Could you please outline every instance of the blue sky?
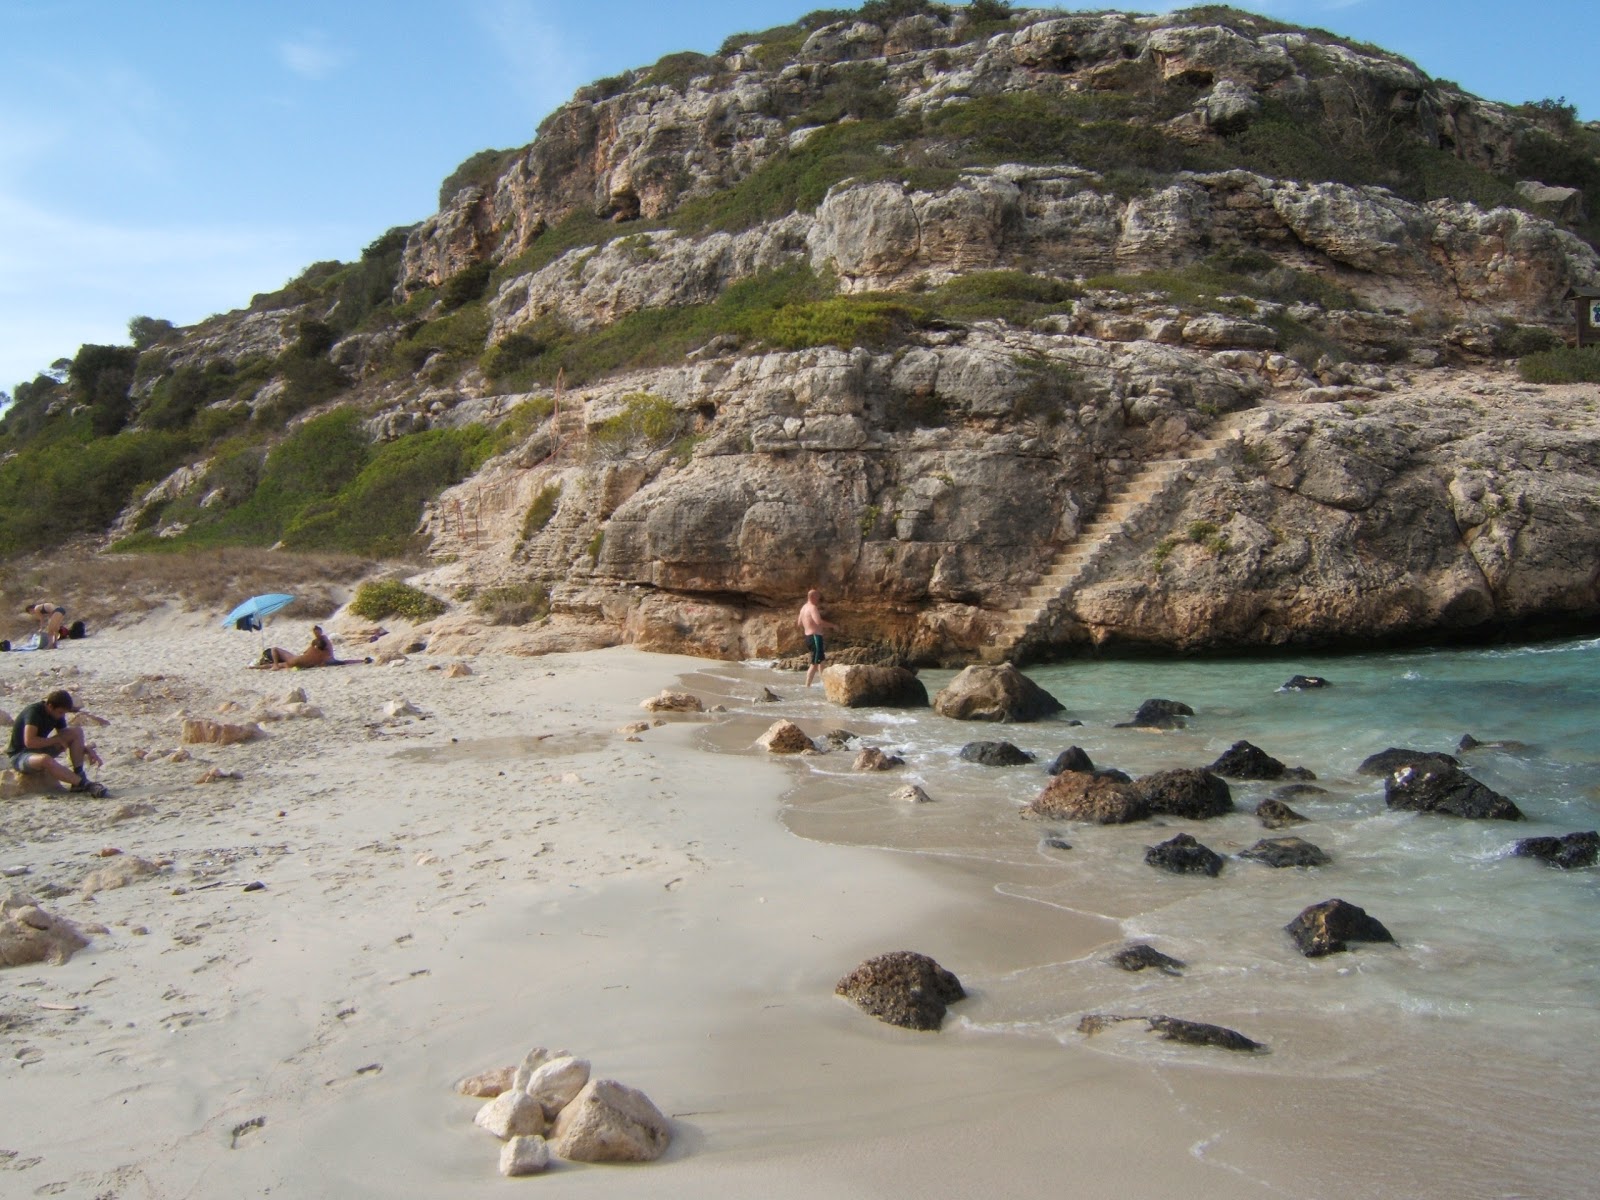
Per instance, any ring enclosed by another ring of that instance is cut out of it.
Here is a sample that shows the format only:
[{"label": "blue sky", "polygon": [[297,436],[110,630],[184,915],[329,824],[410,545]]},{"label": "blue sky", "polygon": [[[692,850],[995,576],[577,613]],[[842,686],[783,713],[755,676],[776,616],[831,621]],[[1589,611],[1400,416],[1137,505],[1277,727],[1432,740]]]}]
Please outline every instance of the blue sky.
[{"label": "blue sky", "polygon": [[[252,293],[274,290],[315,260],[352,258],[387,228],[421,221],[435,210],[439,182],[477,149],[526,145],[540,120],[582,84],[681,50],[714,51],[729,34],[778,26],[825,4],[803,0],[702,0],[681,4],[602,0],[579,4],[542,0],[0,0],[0,390],[9,390],[85,342],[125,343],[128,318],[141,314],[187,324],[248,303]],[[1600,119],[1600,74],[1594,63],[1600,15],[1580,0],[1528,0],[1514,5],[1473,0],[1263,0],[1250,10],[1378,44],[1483,97],[1513,102],[1565,95],[1586,119]]]}]

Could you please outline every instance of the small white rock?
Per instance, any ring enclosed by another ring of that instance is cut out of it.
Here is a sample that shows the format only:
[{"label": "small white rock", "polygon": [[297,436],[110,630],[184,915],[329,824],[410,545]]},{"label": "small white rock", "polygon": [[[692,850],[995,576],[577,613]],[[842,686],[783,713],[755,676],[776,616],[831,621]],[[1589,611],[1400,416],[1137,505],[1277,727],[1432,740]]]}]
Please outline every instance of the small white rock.
[{"label": "small white rock", "polygon": [[543,1133],[548,1126],[541,1104],[524,1092],[513,1089],[506,1091],[483,1105],[474,1118],[476,1124],[503,1140],[516,1136],[526,1136]]},{"label": "small white rock", "polygon": [[555,1059],[569,1057],[568,1051],[552,1051],[542,1046],[536,1046],[530,1050],[521,1063],[516,1069],[512,1085],[518,1091],[526,1092],[533,1073],[545,1064]]},{"label": "small white rock", "polygon": [[543,1136],[514,1136],[505,1142],[500,1153],[499,1168],[502,1175],[508,1177],[526,1176],[541,1173],[547,1169],[550,1159],[548,1144]]},{"label": "small white rock", "polygon": [[526,1086],[527,1093],[539,1102],[548,1118],[554,1118],[586,1085],[590,1077],[591,1067],[589,1060],[568,1056],[548,1061],[534,1070]]}]

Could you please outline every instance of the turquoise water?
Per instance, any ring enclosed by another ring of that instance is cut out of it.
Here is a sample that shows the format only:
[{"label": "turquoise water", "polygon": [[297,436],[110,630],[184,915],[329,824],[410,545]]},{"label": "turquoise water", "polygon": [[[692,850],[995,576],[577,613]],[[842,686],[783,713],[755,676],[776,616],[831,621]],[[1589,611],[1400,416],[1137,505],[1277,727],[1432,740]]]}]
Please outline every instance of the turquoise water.
[{"label": "turquoise water", "polygon": [[[1016,901],[995,937],[1034,936],[1042,947],[1025,970],[959,975],[979,999],[946,1025],[971,1035],[1028,1038],[1136,1058],[1159,1070],[1195,1062],[1195,1051],[1138,1037],[1083,1037],[1076,1028],[1085,1013],[1167,1014],[1231,1026],[1272,1047],[1269,1056],[1207,1056],[1206,1066],[1331,1093],[1335,1080],[1354,1097],[1339,1121],[1381,1133],[1401,1121],[1436,1140],[1429,1168],[1471,1194],[1490,1176],[1511,1196],[1534,1181],[1551,1194],[1578,1194],[1599,1160],[1587,1147],[1600,1116],[1600,869],[1561,871],[1508,853],[1518,838],[1600,828],[1600,638],[1527,646],[1238,660],[1080,660],[1024,670],[1067,707],[1051,721],[1000,725],[949,721],[928,710],[842,710],[788,675],[748,664],[739,687],[755,681],[781,695],[780,704],[738,706],[758,729],[784,715],[813,735],[843,727],[861,738],[845,750],[802,760],[806,781],[790,798],[782,819],[800,836],[917,856]],[[1307,823],[1266,831],[1252,810],[1278,783],[1231,783],[1237,812],[1211,821],[1164,820],[1114,827],[1022,819],[1022,809],[1048,781],[1043,766],[1070,744],[1134,777],[1174,766],[1206,766],[1241,738],[1292,766],[1309,767],[1326,793],[1291,799]],[[1388,810],[1381,781],[1356,772],[1364,757],[1390,746],[1452,752],[1465,734],[1487,744],[1457,755],[1470,775],[1516,801],[1527,821],[1477,821]],[[1389,928],[1397,941],[1311,961],[1299,955],[1282,929],[1304,906],[1335,897],[1360,905]],[[1219,878],[1169,875],[1144,864],[1143,848],[1185,831],[1229,859]],[[1233,856],[1259,839],[1293,834],[1315,843],[1333,858],[1324,868],[1274,870]],[[1105,954],[1124,939],[1140,939],[1190,964],[1182,978],[1110,969]],[[1052,923],[1079,914],[1106,918],[1117,935],[1086,952],[1050,953]],[[1180,700],[1196,710],[1182,731],[1116,729],[1148,698]],[[974,740],[1007,740],[1037,756],[1034,766],[989,769],[959,759],[960,747]],[[887,774],[853,772],[850,761],[861,742],[901,755],[907,765]],[[1295,673],[1327,678],[1325,689],[1280,691]],[[909,782],[924,788],[932,802],[910,805],[895,792]],[[955,675],[923,673],[931,697]],[[1467,1149],[1494,1144],[1493,1164]]]}]

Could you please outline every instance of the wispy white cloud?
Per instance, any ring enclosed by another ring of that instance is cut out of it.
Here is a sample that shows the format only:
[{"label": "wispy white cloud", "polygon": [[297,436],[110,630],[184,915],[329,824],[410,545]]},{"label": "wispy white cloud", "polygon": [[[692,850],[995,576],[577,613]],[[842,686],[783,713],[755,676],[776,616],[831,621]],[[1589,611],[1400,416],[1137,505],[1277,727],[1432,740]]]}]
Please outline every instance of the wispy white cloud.
[{"label": "wispy white cloud", "polygon": [[307,79],[318,80],[328,78],[346,62],[348,57],[344,52],[330,44],[325,36],[317,31],[301,37],[282,41],[277,46],[280,60],[290,71]]},{"label": "wispy white cloud", "polygon": [[547,12],[554,7],[534,0],[477,0],[470,13],[499,59],[509,89],[528,106],[530,139],[537,122],[567,99],[576,88],[589,81],[589,61],[578,40]]}]

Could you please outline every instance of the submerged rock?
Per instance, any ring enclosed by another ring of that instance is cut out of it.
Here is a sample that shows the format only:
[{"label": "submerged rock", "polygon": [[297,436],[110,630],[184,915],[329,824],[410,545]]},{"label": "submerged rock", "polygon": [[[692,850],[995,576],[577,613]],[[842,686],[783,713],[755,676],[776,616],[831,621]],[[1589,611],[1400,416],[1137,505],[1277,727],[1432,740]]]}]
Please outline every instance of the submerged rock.
[{"label": "submerged rock", "polygon": [[1213,877],[1218,876],[1225,862],[1222,857],[1186,833],[1180,833],[1167,841],[1145,849],[1145,863],[1177,874],[1198,873]]},{"label": "submerged rock", "polygon": [[810,738],[795,724],[786,720],[781,720],[773,724],[757,741],[771,754],[794,754],[814,751],[815,747]]},{"label": "submerged rock", "polygon": [[1215,1047],[1237,1052],[1255,1052],[1265,1050],[1265,1046],[1233,1030],[1221,1026],[1162,1015],[1149,1017],[1109,1014],[1089,1014],[1080,1019],[1078,1031],[1086,1036],[1092,1036],[1114,1024],[1131,1021],[1144,1021],[1148,1031],[1158,1033],[1163,1040],[1181,1042],[1186,1044]]},{"label": "submerged rock", "polygon": [[1166,955],[1143,943],[1131,943],[1120,948],[1112,954],[1108,960],[1111,964],[1125,971],[1134,972],[1152,968],[1169,975],[1179,975],[1186,966],[1185,962]]},{"label": "submerged rock", "polygon": [[1205,819],[1223,815],[1235,809],[1227,782],[1206,769],[1177,768],[1140,777],[1133,785],[1144,797],[1151,811],[1190,820]]},{"label": "submerged rock", "polygon": [[897,755],[887,753],[876,747],[865,747],[857,755],[852,764],[852,769],[858,771],[885,771],[904,764],[904,759]]},{"label": "submerged rock", "polygon": [[926,955],[909,951],[895,951],[873,957],[839,980],[834,992],[852,1001],[868,1013],[890,1024],[917,1030],[938,1030],[949,1004],[964,999],[965,993],[957,977]]},{"label": "submerged rock", "polygon": [[1255,814],[1263,826],[1272,829],[1305,822],[1309,819],[1294,810],[1281,799],[1269,798],[1261,801],[1257,806]]},{"label": "submerged rock", "polygon": [[1518,841],[1513,848],[1513,855],[1538,859],[1553,867],[1569,869],[1593,866],[1600,855],[1600,832],[1595,831],[1572,832],[1559,837],[1553,836],[1529,838]]},{"label": "submerged rock", "polygon": [[966,744],[959,752],[959,757],[964,760],[987,766],[1006,767],[1029,764],[1035,762],[1035,756],[1008,742],[1000,741],[980,741]]},{"label": "submerged rock", "polygon": [[1349,941],[1393,943],[1394,937],[1382,924],[1359,907],[1336,898],[1306,907],[1285,929],[1306,957],[1316,957],[1347,950]]},{"label": "submerged rock", "polygon": [[1048,774],[1055,776],[1066,771],[1092,773],[1095,769],[1088,755],[1081,747],[1072,746],[1060,753],[1047,769]]},{"label": "submerged rock", "polygon": [[1385,785],[1386,804],[1392,809],[1439,813],[1474,819],[1522,820],[1524,815],[1511,800],[1487,787],[1456,766],[1404,766],[1387,778]]},{"label": "submerged rock", "polygon": [[1276,868],[1293,867],[1314,867],[1326,865],[1331,861],[1328,855],[1314,844],[1293,836],[1258,840],[1256,844],[1240,853],[1239,857],[1262,863],[1267,866]]},{"label": "submerged rock", "polygon": [[1329,681],[1322,677],[1296,674],[1279,687],[1279,691],[1293,691],[1318,689],[1330,686]]},{"label": "submerged rock", "polygon": [[1142,703],[1131,720],[1125,723],[1119,723],[1116,727],[1127,728],[1180,729],[1186,724],[1183,718],[1194,715],[1194,711],[1188,704],[1168,699],[1148,699]]},{"label": "submerged rock", "polygon": [[1284,777],[1286,765],[1249,742],[1243,740],[1236,742],[1207,769],[1220,776],[1248,780],[1269,780]]},{"label": "submerged rock", "polygon": [[1361,763],[1357,769],[1360,774],[1370,776],[1381,776],[1390,775],[1404,767],[1427,766],[1459,766],[1459,761],[1449,754],[1401,748],[1390,748],[1370,756]]}]

